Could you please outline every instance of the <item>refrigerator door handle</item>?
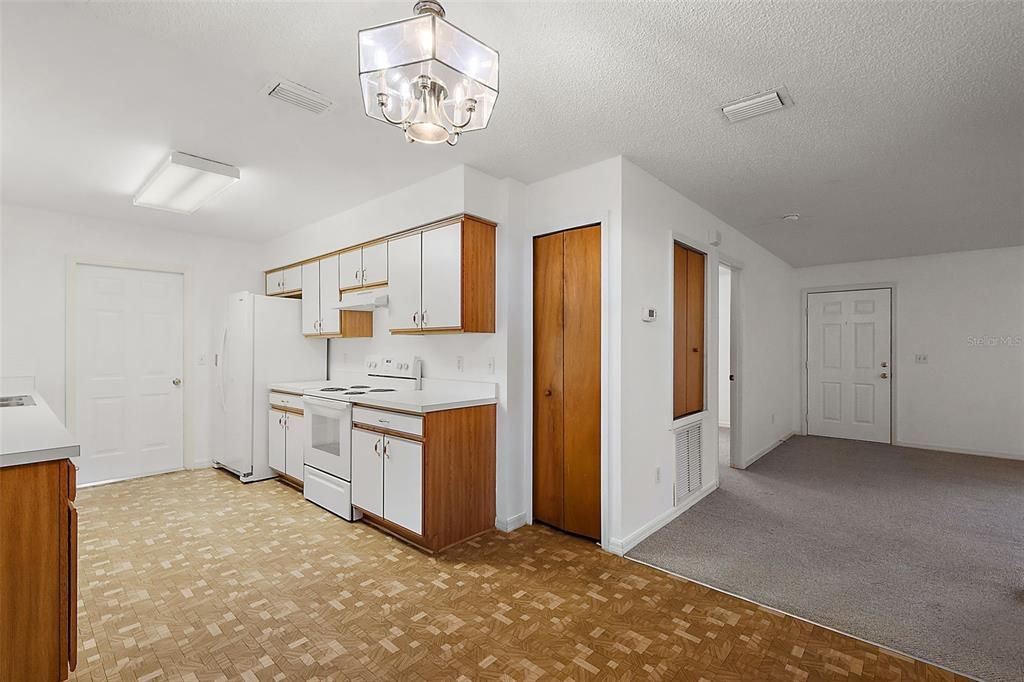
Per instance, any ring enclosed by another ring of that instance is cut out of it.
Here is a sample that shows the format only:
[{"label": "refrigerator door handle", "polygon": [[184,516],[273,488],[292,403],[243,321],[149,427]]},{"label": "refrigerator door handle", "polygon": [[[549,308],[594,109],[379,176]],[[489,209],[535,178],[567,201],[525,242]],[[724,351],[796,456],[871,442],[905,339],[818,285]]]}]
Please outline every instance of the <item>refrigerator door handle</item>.
[{"label": "refrigerator door handle", "polygon": [[221,347],[220,362],[218,366],[219,372],[219,382],[220,400],[222,411],[226,411],[226,389],[224,385],[225,372],[224,371],[224,359],[226,352],[228,338],[229,326],[226,325],[224,329]]}]

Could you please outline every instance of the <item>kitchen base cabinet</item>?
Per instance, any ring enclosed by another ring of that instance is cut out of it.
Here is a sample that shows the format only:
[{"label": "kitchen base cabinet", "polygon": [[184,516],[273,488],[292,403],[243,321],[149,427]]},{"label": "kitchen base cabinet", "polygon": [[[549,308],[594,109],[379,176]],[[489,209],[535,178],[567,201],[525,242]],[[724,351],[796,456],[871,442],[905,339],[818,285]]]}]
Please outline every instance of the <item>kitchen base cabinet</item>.
[{"label": "kitchen base cabinet", "polygon": [[301,487],[304,474],[304,460],[303,415],[298,411],[271,407],[268,411],[268,466],[282,476],[290,483]]},{"label": "kitchen base cabinet", "polygon": [[77,663],[77,510],[75,506],[75,468],[69,459],[0,468],[0,680],[47,682],[65,680]]},{"label": "kitchen base cabinet", "polygon": [[495,522],[495,503],[496,409],[494,404],[427,413],[421,416],[397,413],[390,419],[387,411],[356,407],[353,413],[353,505],[362,511],[364,520],[427,551],[437,552],[492,529]]}]

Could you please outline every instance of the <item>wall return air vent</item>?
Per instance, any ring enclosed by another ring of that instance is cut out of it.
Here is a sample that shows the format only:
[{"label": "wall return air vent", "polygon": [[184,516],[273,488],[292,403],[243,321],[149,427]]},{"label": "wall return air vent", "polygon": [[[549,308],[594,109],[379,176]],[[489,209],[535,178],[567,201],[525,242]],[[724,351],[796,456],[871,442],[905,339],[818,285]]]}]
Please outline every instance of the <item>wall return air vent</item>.
[{"label": "wall return air vent", "polygon": [[784,90],[780,89],[747,97],[727,104],[721,107],[722,112],[730,122],[736,122],[783,108],[788,104],[788,98]]},{"label": "wall return air vent", "polygon": [[280,80],[272,83],[267,89],[266,94],[271,97],[294,106],[319,115],[331,107],[332,102],[320,93],[294,82],[284,80]]}]

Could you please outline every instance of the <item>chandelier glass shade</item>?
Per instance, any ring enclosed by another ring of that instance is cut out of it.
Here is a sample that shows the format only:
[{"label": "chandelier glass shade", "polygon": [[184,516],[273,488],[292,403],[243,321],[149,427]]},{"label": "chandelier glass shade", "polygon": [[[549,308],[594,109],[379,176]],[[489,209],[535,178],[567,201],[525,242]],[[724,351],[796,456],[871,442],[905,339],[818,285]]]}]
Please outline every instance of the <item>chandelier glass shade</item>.
[{"label": "chandelier glass shade", "polygon": [[462,133],[486,128],[498,95],[499,56],[496,51],[446,21],[440,3],[422,0],[414,6],[415,17],[358,31],[359,71],[365,113],[373,118],[402,129],[408,141],[435,144],[445,142],[454,146]]}]

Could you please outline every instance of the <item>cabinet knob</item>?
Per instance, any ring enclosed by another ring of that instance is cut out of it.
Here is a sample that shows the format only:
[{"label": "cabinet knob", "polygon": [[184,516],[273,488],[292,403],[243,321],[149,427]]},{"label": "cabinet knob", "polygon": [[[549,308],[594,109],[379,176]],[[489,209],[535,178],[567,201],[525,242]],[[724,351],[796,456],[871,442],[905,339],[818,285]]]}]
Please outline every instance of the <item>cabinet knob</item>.
[{"label": "cabinet knob", "polygon": [[552,395],[552,391],[551,389],[547,389],[544,391],[544,395],[546,396],[550,396]]}]

